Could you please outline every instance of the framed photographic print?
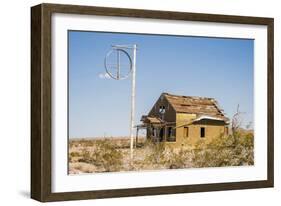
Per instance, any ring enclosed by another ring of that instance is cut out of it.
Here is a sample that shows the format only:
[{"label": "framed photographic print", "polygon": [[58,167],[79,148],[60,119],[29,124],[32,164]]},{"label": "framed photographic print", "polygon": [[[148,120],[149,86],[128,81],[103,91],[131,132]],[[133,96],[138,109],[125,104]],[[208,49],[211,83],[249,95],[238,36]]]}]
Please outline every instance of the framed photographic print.
[{"label": "framed photographic print", "polygon": [[129,9],[49,4],[41,4],[31,8],[31,172],[31,197],[41,202],[147,195],[273,187],[274,173],[273,156],[274,152],[273,131],[273,18],[268,18]]}]

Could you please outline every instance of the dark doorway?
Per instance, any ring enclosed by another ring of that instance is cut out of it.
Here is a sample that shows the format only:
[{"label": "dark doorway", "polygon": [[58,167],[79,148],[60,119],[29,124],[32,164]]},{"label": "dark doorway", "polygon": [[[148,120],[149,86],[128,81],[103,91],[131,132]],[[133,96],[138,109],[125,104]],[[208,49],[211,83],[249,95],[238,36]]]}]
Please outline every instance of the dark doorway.
[{"label": "dark doorway", "polygon": [[164,138],[164,128],[161,128],[159,134],[159,140],[162,142]]}]

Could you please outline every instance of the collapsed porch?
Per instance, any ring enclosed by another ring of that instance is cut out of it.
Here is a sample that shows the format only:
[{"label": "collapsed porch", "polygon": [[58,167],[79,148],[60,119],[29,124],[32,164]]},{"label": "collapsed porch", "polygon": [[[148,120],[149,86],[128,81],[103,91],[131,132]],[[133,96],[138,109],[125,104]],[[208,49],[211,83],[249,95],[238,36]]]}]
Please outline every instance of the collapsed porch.
[{"label": "collapsed porch", "polygon": [[139,130],[144,129],[146,130],[146,135],[147,139],[149,139],[154,142],[175,142],[176,140],[176,122],[168,122],[156,117],[153,117],[143,116],[142,119],[143,124],[137,125],[136,128],[136,142],[137,142]]}]

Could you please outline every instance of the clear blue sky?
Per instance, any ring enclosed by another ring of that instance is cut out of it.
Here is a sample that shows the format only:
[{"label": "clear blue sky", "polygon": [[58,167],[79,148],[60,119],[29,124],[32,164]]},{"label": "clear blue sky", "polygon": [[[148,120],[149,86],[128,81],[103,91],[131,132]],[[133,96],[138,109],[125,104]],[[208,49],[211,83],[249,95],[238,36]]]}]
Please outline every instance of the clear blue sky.
[{"label": "clear blue sky", "polygon": [[141,115],[147,114],[162,92],[167,92],[175,94],[190,96],[200,96],[216,98],[228,117],[232,117],[239,103],[240,110],[245,113],[243,117],[245,126],[248,122],[253,122],[253,58],[254,40],[242,39],[208,38],[199,37],[128,34],[92,32],[69,31],[69,137],[77,137],[124,136],[128,136],[129,130],[130,99],[131,85],[130,79],[120,81],[104,78],[104,58],[112,44],[138,44],[137,59],[136,90],[136,124],[140,123]]}]

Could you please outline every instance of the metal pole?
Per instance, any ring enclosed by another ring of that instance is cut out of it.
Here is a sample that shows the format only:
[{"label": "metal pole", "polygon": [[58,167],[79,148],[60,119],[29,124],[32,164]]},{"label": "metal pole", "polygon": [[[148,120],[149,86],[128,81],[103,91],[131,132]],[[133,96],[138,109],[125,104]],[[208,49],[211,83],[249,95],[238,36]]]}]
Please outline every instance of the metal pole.
[{"label": "metal pole", "polygon": [[137,150],[138,140],[139,126],[138,128],[137,126],[136,137],[135,147]]},{"label": "metal pole", "polygon": [[136,67],[136,55],[137,45],[133,45],[133,53],[132,70],[132,85],[131,102],[131,112],[130,129],[130,153],[131,161],[133,158],[133,144],[134,136],[133,131],[134,127],[135,111],[135,85]]}]

